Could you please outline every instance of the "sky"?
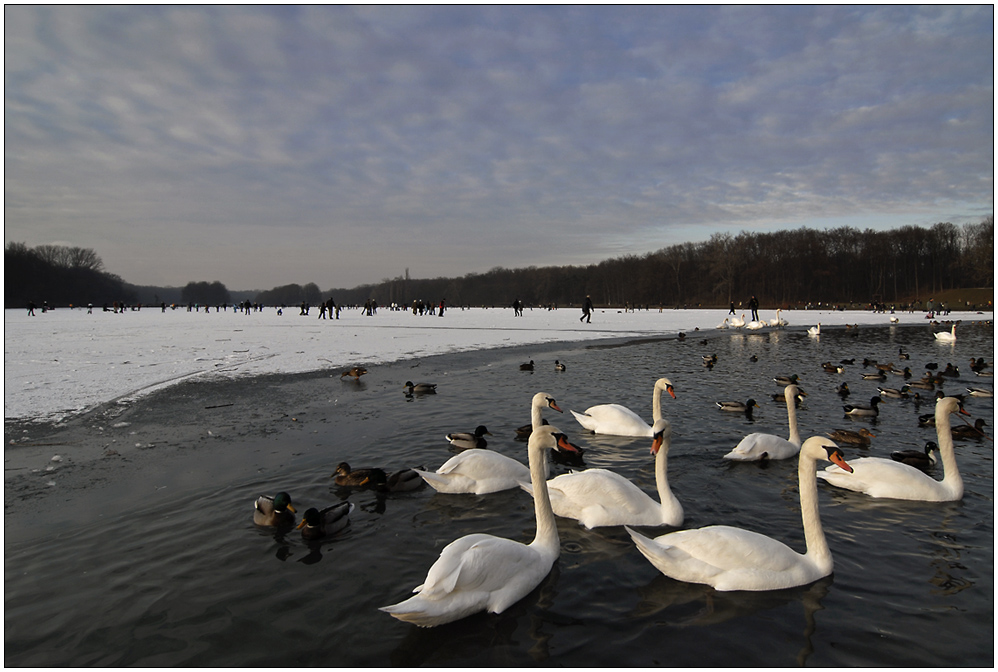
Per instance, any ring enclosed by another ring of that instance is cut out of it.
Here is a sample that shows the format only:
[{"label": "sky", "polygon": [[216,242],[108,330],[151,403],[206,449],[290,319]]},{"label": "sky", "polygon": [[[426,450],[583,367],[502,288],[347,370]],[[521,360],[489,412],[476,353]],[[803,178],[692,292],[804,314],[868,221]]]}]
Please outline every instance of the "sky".
[{"label": "sky", "polygon": [[5,242],[94,248],[109,271],[136,285],[182,286],[191,281],[221,281],[231,290],[265,289],[292,283],[348,288],[408,274],[415,278],[453,277],[503,268],[587,264],[731,233],[848,226],[861,229],[977,222],[994,213],[994,6],[502,6],[5,6]]}]

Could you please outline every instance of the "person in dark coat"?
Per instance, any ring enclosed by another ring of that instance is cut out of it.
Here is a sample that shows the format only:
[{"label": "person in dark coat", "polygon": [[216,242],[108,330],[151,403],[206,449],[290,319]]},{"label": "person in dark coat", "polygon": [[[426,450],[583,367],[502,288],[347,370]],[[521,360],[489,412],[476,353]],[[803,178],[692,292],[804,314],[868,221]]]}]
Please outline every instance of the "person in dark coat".
[{"label": "person in dark coat", "polygon": [[584,319],[587,323],[591,323],[591,314],[593,310],[593,304],[589,295],[587,295],[584,303],[583,310],[583,314],[580,318],[580,322]]},{"label": "person in dark coat", "polygon": [[758,312],[759,302],[757,298],[753,295],[750,300],[749,305],[751,312],[751,319],[754,321],[758,321]]}]

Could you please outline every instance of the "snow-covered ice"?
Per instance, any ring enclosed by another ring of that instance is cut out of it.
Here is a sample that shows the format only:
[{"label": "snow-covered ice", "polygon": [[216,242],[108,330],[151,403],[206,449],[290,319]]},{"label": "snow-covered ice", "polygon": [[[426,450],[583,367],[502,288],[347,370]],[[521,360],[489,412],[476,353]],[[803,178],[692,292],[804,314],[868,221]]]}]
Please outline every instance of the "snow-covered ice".
[{"label": "snow-covered ice", "polygon": [[[4,340],[5,420],[56,421],[106,402],[137,396],[193,377],[232,377],[368,366],[453,352],[556,342],[573,342],[612,338],[664,336],[712,330],[726,318],[728,310],[638,310],[596,309],[591,324],[579,323],[580,309],[526,309],[522,317],[514,317],[512,309],[449,308],[443,317],[380,309],[371,317],[358,310],[344,310],[339,320],[319,320],[317,308],[301,317],[298,308],[288,308],[279,316],[273,307],[249,314],[226,312],[192,312],[148,307],[120,314],[64,308],[29,316],[24,309],[5,310]],[[892,315],[865,311],[806,310],[781,312],[791,328],[853,324],[887,326]],[[926,324],[925,314],[919,312],[895,314],[901,324]],[[976,313],[953,313],[947,319],[980,319]],[[774,310],[759,310],[763,322],[775,317]]]}]

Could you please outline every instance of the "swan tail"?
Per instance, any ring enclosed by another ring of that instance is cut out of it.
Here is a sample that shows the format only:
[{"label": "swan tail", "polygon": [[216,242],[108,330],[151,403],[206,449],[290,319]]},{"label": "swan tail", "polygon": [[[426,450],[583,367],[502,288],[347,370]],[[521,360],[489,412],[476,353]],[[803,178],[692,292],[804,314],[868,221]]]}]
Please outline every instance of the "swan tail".
[{"label": "swan tail", "polygon": [[579,413],[573,410],[569,410],[582,427],[590,431],[595,432],[596,430],[596,420],[587,414]]}]

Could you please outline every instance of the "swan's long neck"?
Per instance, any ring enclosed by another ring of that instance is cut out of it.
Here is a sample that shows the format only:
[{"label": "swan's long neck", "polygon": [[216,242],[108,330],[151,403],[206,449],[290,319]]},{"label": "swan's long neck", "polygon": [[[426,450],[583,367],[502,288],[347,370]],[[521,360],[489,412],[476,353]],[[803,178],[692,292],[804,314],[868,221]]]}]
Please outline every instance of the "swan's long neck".
[{"label": "swan's long neck", "polygon": [[935,421],[937,434],[937,439],[943,467],[944,477],[940,483],[952,492],[955,499],[962,498],[964,488],[962,478],[959,472],[955,455],[951,424],[950,412],[943,408],[941,404],[937,404]]},{"label": "swan's long neck", "polygon": [[671,438],[666,435],[656,457],[655,464],[655,475],[657,490],[663,513],[667,511],[672,511],[676,506],[680,506],[678,500],[671,491],[668,479],[668,454],[671,442]]},{"label": "swan's long neck", "polygon": [[542,426],[542,406],[537,403],[532,403],[531,408],[531,422],[532,430],[535,431]]},{"label": "swan's long neck", "polygon": [[789,441],[799,447],[802,443],[799,431],[796,412],[796,395],[786,391],[785,395],[788,411],[789,433]]},{"label": "swan's long neck", "polygon": [[657,383],[656,384],[653,391],[653,424],[662,418],[662,393],[663,391]]},{"label": "swan's long neck", "polygon": [[533,440],[528,444],[528,456],[535,509],[536,523],[537,527],[535,537],[531,546],[543,552],[553,554],[556,558],[560,549],[560,542],[547,484],[547,450],[541,446],[539,441]]},{"label": "swan's long neck", "polygon": [[806,456],[802,451],[799,461],[799,494],[806,549],[806,556],[827,573],[831,572],[833,564],[833,559],[824,534],[819,513],[817,486],[816,463],[815,458]]}]

